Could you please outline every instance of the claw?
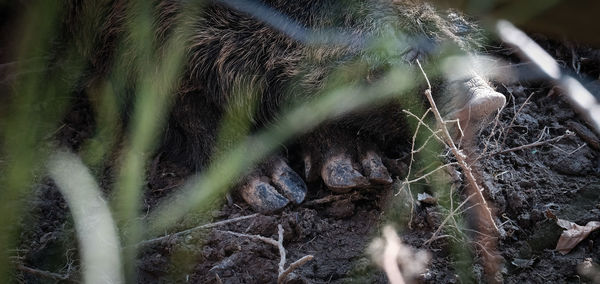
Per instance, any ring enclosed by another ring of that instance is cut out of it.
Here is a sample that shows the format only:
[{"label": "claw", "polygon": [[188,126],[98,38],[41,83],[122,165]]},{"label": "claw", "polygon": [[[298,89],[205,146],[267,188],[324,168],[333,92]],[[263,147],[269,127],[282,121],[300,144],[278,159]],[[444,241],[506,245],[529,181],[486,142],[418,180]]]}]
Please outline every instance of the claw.
[{"label": "claw", "polygon": [[485,120],[488,116],[504,106],[507,100],[504,95],[495,91],[482,77],[471,71],[467,76],[467,80],[458,79],[450,84],[449,91],[452,95],[451,103],[447,105],[447,110],[453,110],[446,116],[450,119],[458,119],[461,129],[466,132],[459,133],[457,128],[451,130],[453,136],[464,135],[470,138],[481,126],[481,122]]},{"label": "claw", "polygon": [[275,165],[271,178],[272,183],[282,192],[284,196],[294,203],[299,204],[303,201],[306,195],[307,190],[307,186],[299,175],[289,167],[287,163],[280,159]]},{"label": "claw", "polygon": [[506,99],[504,95],[498,92],[494,91],[494,89],[478,75],[474,75],[471,79],[463,83],[463,87],[467,93],[468,100],[461,109],[455,112],[454,116],[460,120],[462,125],[464,123],[466,124],[472,121],[476,122],[486,117],[495,111],[503,107],[506,103]]},{"label": "claw", "polygon": [[258,212],[270,212],[278,210],[286,206],[289,202],[289,200],[280,194],[269,184],[257,178],[254,178],[243,187],[241,189],[241,197]]},{"label": "claw", "polygon": [[331,157],[326,161],[321,170],[321,175],[326,185],[332,190],[338,192],[346,192],[352,188],[363,187],[369,185],[368,180],[359,172],[353,168],[350,158],[343,154],[337,156]]},{"label": "claw", "polygon": [[367,151],[363,157],[362,156],[361,164],[367,177],[371,182],[379,184],[391,184],[393,181],[387,169],[384,165],[379,155],[378,155],[373,151]]},{"label": "claw", "polygon": [[486,116],[503,107],[506,103],[506,99],[504,95],[496,91],[479,76],[476,75],[470,80],[465,83],[471,98],[465,107],[466,108],[470,109],[471,116],[475,118],[481,118]]}]

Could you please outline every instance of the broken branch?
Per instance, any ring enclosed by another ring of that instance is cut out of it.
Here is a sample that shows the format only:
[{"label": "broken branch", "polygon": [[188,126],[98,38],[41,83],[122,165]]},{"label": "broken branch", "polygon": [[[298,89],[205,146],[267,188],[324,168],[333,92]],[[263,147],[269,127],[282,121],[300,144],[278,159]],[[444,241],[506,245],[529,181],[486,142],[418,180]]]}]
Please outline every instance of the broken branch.
[{"label": "broken branch", "polygon": [[280,259],[278,267],[278,274],[277,283],[280,284],[285,282],[290,273],[307,262],[313,259],[315,257],[312,255],[307,255],[294,262],[285,270],[286,257],[286,253],[285,248],[283,244],[284,237],[283,236],[284,231],[282,225],[278,223],[278,240],[276,240],[258,235],[252,235],[240,233],[229,231],[223,231],[217,230],[217,231],[229,234],[240,237],[244,237],[252,239],[259,240],[272,245],[279,249]]},{"label": "broken branch", "polygon": [[69,275],[65,275],[61,274],[33,268],[26,266],[22,264],[18,264],[17,269],[30,274],[40,276],[46,278],[62,281],[66,281],[75,283],[76,281],[72,280]]},{"label": "broken branch", "polygon": [[167,239],[178,237],[192,232],[198,230],[211,228],[227,224],[244,220],[258,216],[258,212],[254,214],[248,215],[229,219],[216,222],[202,225],[198,226],[182,231],[178,232],[147,240],[140,242],[135,246],[139,247],[157,243]]},{"label": "broken branch", "polygon": [[572,136],[576,135],[571,131],[567,131],[565,134],[549,139],[541,141],[537,141],[529,144],[519,146],[495,152],[490,153],[484,156],[485,157],[493,156],[499,154],[503,154],[507,153],[535,147],[555,142],[559,141],[566,137]]},{"label": "broken branch", "polygon": [[447,145],[453,153],[460,167],[461,167],[468,182],[474,189],[478,200],[477,201],[483,208],[486,215],[487,223],[492,226],[495,232],[497,233],[500,231],[495,223],[493,216],[482,193],[482,190],[476,180],[469,166],[465,160],[464,156],[456,146],[436,105],[431,92],[432,88],[429,80],[418,59],[417,61],[416,61],[427,82],[428,88],[425,92],[425,95],[431,106],[432,111],[442,131],[443,137]]}]

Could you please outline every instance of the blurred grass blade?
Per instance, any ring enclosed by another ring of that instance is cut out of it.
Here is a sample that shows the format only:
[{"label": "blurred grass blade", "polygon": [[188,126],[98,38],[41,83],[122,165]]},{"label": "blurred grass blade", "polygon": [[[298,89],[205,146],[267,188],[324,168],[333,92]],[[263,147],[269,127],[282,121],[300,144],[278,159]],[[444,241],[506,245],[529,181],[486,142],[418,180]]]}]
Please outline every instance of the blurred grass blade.
[{"label": "blurred grass blade", "polygon": [[10,255],[9,251],[15,244],[20,222],[24,216],[24,207],[25,201],[35,180],[35,173],[46,156],[44,144],[39,143],[54,130],[66,103],[63,95],[68,86],[61,80],[54,80],[64,75],[60,72],[40,72],[47,69],[48,60],[45,56],[55,34],[61,7],[56,1],[40,0],[31,2],[24,14],[22,25],[17,28],[15,35],[19,34],[16,50],[17,61],[14,65],[14,75],[10,82],[0,95],[6,98],[7,106],[1,106],[7,110],[0,117],[0,155],[4,163],[0,167],[0,228],[0,280],[10,282],[12,264],[9,259]]},{"label": "blurred grass blade", "polygon": [[[181,19],[176,21],[177,25],[165,44],[163,50],[154,51],[155,41],[153,27],[153,5],[151,1],[134,1],[129,4],[131,19],[128,25],[128,33],[132,42],[125,42],[122,50],[123,54],[136,54],[134,70],[137,70],[136,79],[136,92],[134,98],[134,107],[123,153],[123,158],[116,186],[116,192],[113,200],[115,207],[115,216],[123,234],[125,249],[123,253],[126,279],[130,282],[135,281],[135,260],[137,253],[133,245],[140,241],[142,228],[138,218],[140,213],[146,164],[158,144],[160,131],[166,121],[172,100],[172,96],[176,91],[183,65],[183,59],[186,54],[185,45],[185,39],[190,27],[183,25]],[[195,11],[194,5],[190,4],[185,6],[187,14]],[[130,70],[126,67],[116,71]]]},{"label": "blurred grass blade", "polygon": [[517,47],[528,59],[534,61],[543,72],[549,77],[555,80],[559,79],[561,75],[560,69],[556,61],[537,44],[534,40],[530,38],[523,32],[507,21],[502,20],[497,22],[497,30],[502,40]]},{"label": "blurred grass blade", "polygon": [[115,225],[108,207],[97,184],[88,170],[77,155],[64,151],[59,151],[51,156],[48,166],[49,173],[58,186],[60,191],[67,201],[73,217],[81,251],[81,258],[83,270],[83,278],[85,283],[124,283],[120,255],[120,245]]},{"label": "blurred grass blade", "polygon": [[550,79],[554,80],[566,90],[567,98],[570,103],[588,122],[594,126],[597,131],[600,131],[600,105],[591,93],[577,80],[567,75],[562,73],[557,62],[539,45],[522,31],[506,20],[500,20],[496,25],[496,29],[502,40],[516,47],[524,58],[537,65]]},{"label": "blurred grass blade", "polygon": [[278,11],[263,4],[258,1],[244,0],[217,0],[221,3],[235,10],[248,14],[275,29],[298,41],[308,45],[345,45],[352,46],[356,48],[364,48],[369,39],[359,35],[353,34],[349,31],[345,31],[340,29],[322,29],[314,30],[305,27],[291,18],[287,15],[283,15]]}]

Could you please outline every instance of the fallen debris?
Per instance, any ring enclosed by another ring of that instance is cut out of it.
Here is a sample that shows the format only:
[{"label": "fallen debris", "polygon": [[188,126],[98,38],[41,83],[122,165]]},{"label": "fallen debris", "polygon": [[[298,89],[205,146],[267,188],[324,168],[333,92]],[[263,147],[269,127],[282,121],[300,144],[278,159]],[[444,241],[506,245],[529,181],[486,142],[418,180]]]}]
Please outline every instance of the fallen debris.
[{"label": "fallen debris", "polygon": [[574,121],[568,121],[567,126],[586,142],[588,145],[597,150],[600,150],[600,140],[593,131],[592,131],[582,124]]},{"label": "fallen debris", "polygon": [[137,244],[137,248],[138,247],[159,243],[165,240],[177,238],[183,235],[188,234],[195,231],[203,229],[207,229],[227,224],[253,218],[259,215],[258,213],[254,213],[249,215],[237,217],[212,223],[200,225],[189,229],[178,232],[147,240],[142,241]]},{"label": "fallen debris", "polygon": [[61,281],[72,283],[77,283],[79,282],[70,278],[72,277],[68,274],[61,274],[42,270],[26,266],[22,264],[18,264],[16,267],[17,269],[30,274],[35,275],[46,278],[55,280],[56,281]]},{"label": "fallen debris", "polygon": [[337,201],[346,199],[354,201],[355,200],[361,199],[360,193],[358,191],[354,191],[354,192],[343,194],[334,194],[326,196],[322,198],[308,201],[304,202],[304,206],[310,207],[318,205],[320,205]]},{"label": "fallen debris", "polygon": [[585,226],[581,226],[573,222],[562,219],[557,219],[557,225],[565,229],[561,235],[558,241],[556,248],[557,251],[564,255],[568,253],[578,244],[583,240],[588,237],[591,232],[596,230],[600,228],[600,221],[594,221],[588,222]]},{"label": "fallen debris", "polygon": [[539,140],[535,142],[528,144],[519,146],[512,148],[499,151],[490,153],[487,154],[482,157],[488,157],[500,154],[504,154],[521,150],[535,147],[545,145],[552,143],[557,142],[564,138],[576,135],[572,132],[567,130],[565,134],[549,139],[543,140]]},{"label": "fallen debris", "polygon": [[251,235],[229,231],[223,231],[217,230],[217,231],[229,234],[240,237],[246,237],[252,239],[259,240],[272,245],[278,248],[280,256],[280,260],[278,268],[278,274],[277,283],[280,284],[285,283],[288,277],[294,270],[303,265],[315,257],[312,255],[307,255],[290,264],[287,269],[285,269],[286,257],[286,253],[285,249],[283,245],[283,235],[284,231],[282,226],[280,223],[278,226],[278,240],[276,240],[258,235]]}]

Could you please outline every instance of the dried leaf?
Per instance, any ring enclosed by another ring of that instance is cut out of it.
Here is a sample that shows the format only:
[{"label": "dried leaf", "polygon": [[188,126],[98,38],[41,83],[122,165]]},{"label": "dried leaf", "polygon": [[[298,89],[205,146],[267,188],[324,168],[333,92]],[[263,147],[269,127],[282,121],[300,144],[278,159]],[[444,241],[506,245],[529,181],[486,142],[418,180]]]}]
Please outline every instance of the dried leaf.
[{"label": "dried leaf", "polygon": [[568,253],[579,243],[586,238],[591,232],[600,228],[600,221],[593,221],[589,222],[584,226],[580,226],[573,222],[561,219],[557,219],[557,225],[565,229],[561,235],[559,239],[555,250],[559,251],[563,255]]}]

